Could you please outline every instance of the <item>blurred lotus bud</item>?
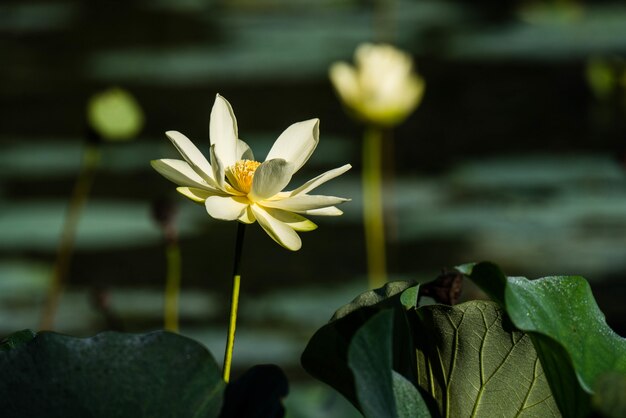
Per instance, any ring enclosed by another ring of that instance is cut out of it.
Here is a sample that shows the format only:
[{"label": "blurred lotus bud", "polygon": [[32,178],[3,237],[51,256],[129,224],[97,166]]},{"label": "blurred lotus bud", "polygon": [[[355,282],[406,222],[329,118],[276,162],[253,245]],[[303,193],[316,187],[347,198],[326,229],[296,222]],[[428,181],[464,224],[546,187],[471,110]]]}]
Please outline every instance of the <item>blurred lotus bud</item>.
[{"label": "blurred lotus bud", "polygon": [[100,138],[110,141],[124,141],[132,139],[137,136],[144,124],[144,117],[142,109],[134,97],[126,91],[120,88],[112,88],[91,96],[89,101],[87,111],[88,122],[91,127]]},{"label": "blurred lotus bud", "polygon": [[412,56],[390,45],[365,43],[359,46],[355,52],[355,67],[342,61],[332,65],[329,72],[331,81],[342,102],[356,118],[365,122],[386,127],[394,126],[404,121],[407,117],[420,103],[424,90],[424,81],[414,70]]},{"label": "blurred lotus bud", "polygon": [[595,96],[600,100],[605,99],[611,96],[617,86],[618,78],[617,76],[616,65],[609,60],[601,58],[595,57],[587,60],[586,73],[587,81]]}]

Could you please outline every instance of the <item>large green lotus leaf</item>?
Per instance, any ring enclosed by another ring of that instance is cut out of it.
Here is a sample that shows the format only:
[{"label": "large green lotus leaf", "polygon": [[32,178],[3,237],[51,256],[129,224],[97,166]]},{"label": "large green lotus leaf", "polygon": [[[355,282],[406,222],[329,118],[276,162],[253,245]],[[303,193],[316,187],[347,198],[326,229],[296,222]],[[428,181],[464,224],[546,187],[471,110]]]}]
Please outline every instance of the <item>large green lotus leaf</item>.
[{"label": "large green lotus leaf", "polygon": [[0,350],[0,409],[3,418],[42,417],[54,418],[179,417],[209,418],[219,416],[224,386],[218,367],[211,355],[202,345],[188,338],[175,334],[159,331],[145,334],[102,333],[90,338],[75,338],[51,332],[41,332],[28,341],[17,344],[7,350]]},{"label": "large green lotus leaf", "polygon": [[382,310],[389,308],[394,308],[394,323],[398,324],[393,335],[394,340],[393,347],[394,352],[393,359],[395,369],[410,374],[414,372],[414,365],[410,362],[412,358],[411,353],[413,348],[404,313],[406,309],[401,303],[400,298],[402,292],[416,284],[411,282],[391,282],[381,288],[365,292],[337,311],[328,323],[317,331],[310,340],[301,358],[302,365],[309,374],[330,385],[341,393],[358,408],[360,408],[355,389],[354,377],[348,365],[348,350],[350,342],[355,334],[369,319]]},{"label": "large green lotus leaf", "polygon": [[455,306],[435,305],[421,307],[416,310],[419,319],[416,324],[414,337],[417,351],[418,382],[420,387],[432,395],[438,406],[442,417],[558,417],[560,414],[529,335],[514,328],[501,308],[495,303],[487,301],[472,301]]},{"label": "large green lotus leaf", "polygon": [[[481,263],[474,265],[466,265],[459,268],[505,308],[516,327],[531,334],[556,399],[563,414],[568,417],[583,417],[590,411],[591,394],[595,391],[600,376],[612,373],[626,376],[626,341],[610,329],[592,294],[589,284],[584,278],[577,276],[555,276],[531,281],[525,278],[507,277],[492,263]],[[598,396],[595,401],[596,408],[603,409],[599,404],[606,397]],[[626,398],[621,397],[622,403],[626,403]]]},{"label": "large green lotus leaf", "polygon": [[370,418],[430,418],[431,415],[424,400],[415,386],[403,376],[392,369],[393,357],[393,326],[394,322],[393,311],[389,309],[377,314],[365,323],[355,334],[349,346],[348,357],[348,364],[354,375],[357,395],[360,407],[365,417]]}]

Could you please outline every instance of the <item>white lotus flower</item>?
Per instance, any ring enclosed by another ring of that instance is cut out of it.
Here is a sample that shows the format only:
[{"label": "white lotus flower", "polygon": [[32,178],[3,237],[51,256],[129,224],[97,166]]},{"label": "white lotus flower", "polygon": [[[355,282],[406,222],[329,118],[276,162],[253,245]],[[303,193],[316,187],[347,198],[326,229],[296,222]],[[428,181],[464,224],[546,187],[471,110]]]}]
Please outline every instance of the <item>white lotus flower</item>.
[{"label": "white lotus flower", "polygon": [[319,119],[313,119],[293,124],[280,135],[262,163],[255,160],[250,147],[238,137],[237,123],[231,105],[222,96],[217,95],[210,117],[210,162],[186,136],[176,131],[170,131],[166,134],[185,160],[167,159],[154,160],[150,163],[162,175],[179,186],[176,191],[196,202],[203,203],[210,217],[222,220],[236,220],[248,224],[258,221],[261,226],[278,244],[292,251],[300,249],[301,240],[296,231],[309,231],[318,227],[302,215],[337,216],[343,214],[335,205],[350,200],[345,198],[308,194],[316,187],[342,174],[351,168],[349,164],[326,172],[291,191],[283,191],[293,176],[307,161],[317,146],[319,139]]},{"label": "white lotus flower", "polygon": [[413,62],[411,57],[404,52],[390,45],[384,44],[371,44],[367,43],[359,46],[355,52],[356,67],[341,61],[332,65],[329,71],[330,78],[336,91],[345,105],[354,113],[356,117],[367,122],[382,126],[392,126],[401,122],[414,110],[421,100],[424,90],[424,80],[413,71]]}]

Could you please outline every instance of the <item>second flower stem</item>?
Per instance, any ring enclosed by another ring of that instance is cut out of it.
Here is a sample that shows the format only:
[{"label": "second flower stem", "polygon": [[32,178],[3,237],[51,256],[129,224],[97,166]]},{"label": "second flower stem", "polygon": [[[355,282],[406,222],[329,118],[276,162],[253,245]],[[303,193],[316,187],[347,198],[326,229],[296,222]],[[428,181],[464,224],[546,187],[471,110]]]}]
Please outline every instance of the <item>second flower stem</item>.
[{"label": "second flower stem", "polygon": [[175,332],[179,332],[179,304],[181,276],[181,257],[179,244],[176,238],[168,239],[166,250],[167,272],[165,295],[164,324],[164,328],[169,331]]},{"label": "second flower stem", "polygon": [[362,180],[363,194],[363,211],[368,269],[369,288],[381,288],[387,281],[386,268],[386,256],[382,188],[382,143],[383,133],[381,129],[376,127],[367,127],[364,135]]},{"label": "second flower stem", "polygon": [[96,144],[88,144],[83,153],[81,167],[72,194],[64,220],[61,238],[57,250],[56,260],[51,283],[46,296],[40,326],[41,330],[53,330],[57,310],[69,271],[77,232],[82,211],[88,199],[94,180],[100,158],[100,146]]},{"label": "second flower stem", "polygon": [[230,375],[234,345],[236,326],[238,307],[240,284],[240,263],[242,252],[246,224],[242,223],[238,223],[233,272],[233,277],[229,323],[227,339],[224,358],[223,371],[223,379],[227,384],[230,379]]}]

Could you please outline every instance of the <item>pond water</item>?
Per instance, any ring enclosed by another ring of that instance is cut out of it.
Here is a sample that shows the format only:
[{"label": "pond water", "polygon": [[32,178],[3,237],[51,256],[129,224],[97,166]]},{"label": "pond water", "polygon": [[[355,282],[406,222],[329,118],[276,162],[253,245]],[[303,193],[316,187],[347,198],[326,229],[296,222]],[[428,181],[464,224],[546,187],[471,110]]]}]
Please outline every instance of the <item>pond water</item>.
[{"label": "pond water", "polygon": [[[257,225],[249,226],[244,247],[240,320],[234,357],[234,375],[257,363],[278,363],[293,381],[288,406],[292,417],[350,416],[355,413],[338,395],[307,377],[298,360],[310,336],[340,307],[366,288],[360,177],[360,128],[345,115],[326,78],[327,65],[339,59],[348,60],[358,42],[374,38],[371,2],[349,1],[299,1],[225,2],[201,0],[111,3],[70,0],[50,3],[7,1],[0,8],[0,139],[0,337],[20,328],[37,328],[67,205],[80,163],[85,125],[84,108],[88,95],[110,85],[121,85],[136,95],[146,114],[146,127],[134,142],[105,145],[91,195],[81,217],[71,268],[56,325],[57,331],[84,337],[111,328],[138,333],[161,328],[165,261],[162,234],[150,216],[152,202],[164,196],[176,204],[183,264],[180,333],[202,341],[220,361],[224,343],[235,225],[211,220],[202,209],[176,194],[174,186],[151,169],[149,160],[177,155],[162,133],[172,128],[185,133],[207,152],[208,113],[217,91],[233,103],[241,136],[263,157],[279,133],[294,121],[321,117],[321,144],[293,184],[349,162],[355,168],[319,189],[320,193],[349,197],[342,218],[317,218],[318,230],[302,234],[304,248],[293,254],[274,244]],[[624,167],[626,120],[621,95],[602,101],[594,97],[584,77],[587,57],[626,51],[626,7],[609,3],[587,8],[574,20],[538,10],[483,13],[459,2],[397,1],[394,17],[397,42],[415,55],[428,87],[423,104],[386,146],[387,178],[385,188],[390,278],[430,280],[442,269],[472,261],[488,260],[498,263],[508,274],[535,277],[557,274],[581,274],[589,280],[610,326],[626,336],[626,315],[622,301],[626,291],[626,176]],[[94,307],[94,294],[107,297],[113,320]],[[478,296],[469,285],[465,297]]]}]

